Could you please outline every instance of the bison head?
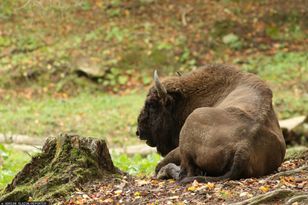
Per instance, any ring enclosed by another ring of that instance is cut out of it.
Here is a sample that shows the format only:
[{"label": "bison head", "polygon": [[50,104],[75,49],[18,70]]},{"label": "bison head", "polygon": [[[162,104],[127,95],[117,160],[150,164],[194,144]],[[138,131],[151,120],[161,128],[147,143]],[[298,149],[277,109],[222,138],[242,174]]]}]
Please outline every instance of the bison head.
[{"label": "bison head", "polygon": [[139,115],[138,120],[138,125],[136,134],[141,140],[145,140],[148,145],[152,147],[157,147],[157,151],[164,156],[170,152],[170,151],[178,146],[179,134],[179,124],[176,113],[177,113],[177,106],[180,96],[176,93],[168,93],[166,89],[159,80],[156,70],[154,73],[154,86],[150,89],[145,102],[144,106]]}]

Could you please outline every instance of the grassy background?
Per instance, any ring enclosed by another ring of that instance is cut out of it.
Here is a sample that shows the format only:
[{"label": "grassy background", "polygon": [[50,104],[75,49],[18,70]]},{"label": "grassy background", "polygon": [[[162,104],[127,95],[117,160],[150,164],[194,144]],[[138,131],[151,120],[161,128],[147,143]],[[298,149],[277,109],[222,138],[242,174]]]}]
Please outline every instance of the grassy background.
[{"label": "grassy background", "polygon": [[[86,136],[98,137],[102,137],[106,139],[110,146],[125,146],[139,142],[135,136],[137,117],[145,98],[146,86],[140,92],[131,91],[129,94],[121,95],[108,94],[101,92],[92,92],[86,91],[70,97],[56,97],[45,94],[28,98],[24,96],[15,96],[11,94],[5,95],[0,106],[1,116],[0,121],[1,125],[0,129],[0,133],[14,133],[23,134],[40,137],[46,137],[52,135],[56,135],[61,132],[71,132]],[[245,71],[256,73],[270,85],[274,93],[274,106],[280,119],[308,113],[308,96],[306,91],[308,79],[308,54],[303,52],[279,52],[273,56],[267,56],[259,55],[256,57],[251,57],[240,67]]]},{"label": "grassy background", "polygon": [[47,137],[51,135],[56,135],[62,132],[68,132],[77,133],[84,136],[99,137],[103,137],[113,146],[122,146],[132,144],[138,142],[135,136],[137,116],[142,106],[143,101],[145,97],[145,93],[135,93],[122,96],[115,95],[84,93],[76,96],[64,99],[59,99],[48,96],[43,96],[31,100],[17,97],[7,99],[0,104],[0,108],[2,115],[0,119],[0,123],[5,126],[0,126],[0,133],[17,133],[40,137]]}]

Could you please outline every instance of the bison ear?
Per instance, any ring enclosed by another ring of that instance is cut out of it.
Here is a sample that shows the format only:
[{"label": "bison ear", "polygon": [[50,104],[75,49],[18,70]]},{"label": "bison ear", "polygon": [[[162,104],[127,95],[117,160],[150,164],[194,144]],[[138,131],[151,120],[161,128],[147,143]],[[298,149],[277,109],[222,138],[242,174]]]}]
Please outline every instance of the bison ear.
[{"label": "bison ear", "polygon": [[159,79],[157,72],[157,70],[154,71],[154,76],[155,88],[157,91],[159,97],[163,99],[165,99],[167,96],[167,91],[166,89],[162,84]]},{"label": "bison ear", "polygon": [[182,100],[183,97],[181,93],[179,92],[170,92],[166,98],[164,102],[166,106],[173,106]]}]

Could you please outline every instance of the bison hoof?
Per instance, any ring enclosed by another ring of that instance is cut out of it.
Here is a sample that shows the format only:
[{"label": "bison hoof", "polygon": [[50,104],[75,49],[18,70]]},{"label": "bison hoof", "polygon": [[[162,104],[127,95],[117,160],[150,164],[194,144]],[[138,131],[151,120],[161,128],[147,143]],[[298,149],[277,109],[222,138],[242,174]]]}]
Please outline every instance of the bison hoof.
[{"label": "bison hoof", "polygon": [[161,163],[158,163],[155,169],[155,176],[157,176],[157,174],[158,174],[160,170],[163,166]]},{"label": "bison hoof", "polygon": [[172,163],[170,163],[165,166],[161,168],[157,174],[157,178],[160,179],[173,179],[178,180],[179,178],[180,171],[180,167]]}]

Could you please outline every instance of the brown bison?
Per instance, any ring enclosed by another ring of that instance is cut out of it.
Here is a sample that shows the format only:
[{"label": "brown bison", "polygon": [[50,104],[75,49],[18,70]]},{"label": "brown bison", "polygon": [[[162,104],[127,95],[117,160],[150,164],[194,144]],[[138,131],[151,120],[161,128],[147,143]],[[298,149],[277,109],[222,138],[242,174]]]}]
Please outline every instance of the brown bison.
[{"label": "brown bison", "polygon": [[203,181],[213,181],[225,179],[236,179],[261,176],[271,173],[277,169],[283,161],[286,147],[284,139],[272,106],[272,92],[268,86],[254,74],[245,73],[227,65],[207,65],[182,76],[170,77],[160,82],[155,71],[154,78],[155,84],[149,91],[143,108],[138,118],[138,126],[136,134],[151,147],[156,147],[158,152],[165,157],[156,167],[156,173],[167,164],[172,163],[181,166],[180,177],[181,182],[189,182],[194,180]]}]

